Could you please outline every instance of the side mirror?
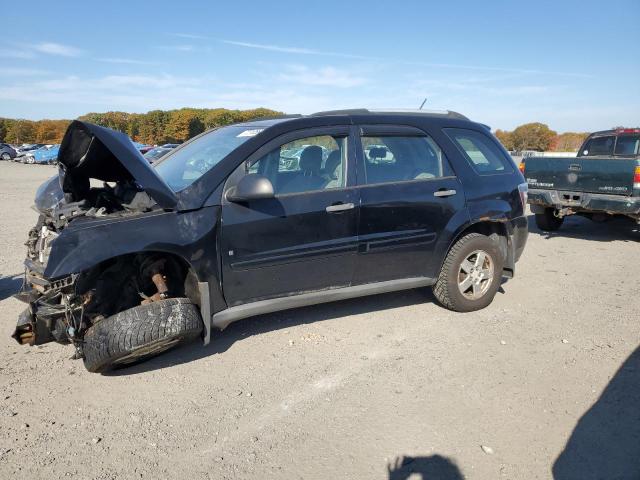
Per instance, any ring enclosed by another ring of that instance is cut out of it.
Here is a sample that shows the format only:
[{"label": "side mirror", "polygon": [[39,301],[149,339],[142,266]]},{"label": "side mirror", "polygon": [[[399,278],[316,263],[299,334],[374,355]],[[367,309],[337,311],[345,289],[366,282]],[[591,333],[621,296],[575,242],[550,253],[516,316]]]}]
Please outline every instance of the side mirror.
[{"label": "side mirror", "polygon": [[272,184],[268,178],[258,174],[248,174],[243,177],[235,187],[233,187],[227,191],[226,198],[231,202],[245,202],[253,200],[274,198],[274,189]]}]

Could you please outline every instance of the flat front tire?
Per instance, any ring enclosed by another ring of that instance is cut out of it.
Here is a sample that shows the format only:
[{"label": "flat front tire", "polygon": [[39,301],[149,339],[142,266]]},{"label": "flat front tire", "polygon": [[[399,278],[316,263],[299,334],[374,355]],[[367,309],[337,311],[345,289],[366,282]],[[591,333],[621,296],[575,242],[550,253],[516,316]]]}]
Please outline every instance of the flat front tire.
[{"label": "flat front tire", "polygon": [[491,303],[500,285],[504,260],[497,243],[487,236],[477,233],[470,233],[459,239],[448,252],[437,280],[433,288],[436,299],[445,307],[451,310],[461,312],[469,312],[484,308]]},{"label": "flat front tire", "polygon": [[202,330],[203,324],[198,307],[188,298],[170,298],[145,305],[141,305],[121,312],[100,321],[86,331],[83,344],[84,366],[91,372],[102,372],[137,363],[157,355],[181,343],[188,342],[198,337]]}]

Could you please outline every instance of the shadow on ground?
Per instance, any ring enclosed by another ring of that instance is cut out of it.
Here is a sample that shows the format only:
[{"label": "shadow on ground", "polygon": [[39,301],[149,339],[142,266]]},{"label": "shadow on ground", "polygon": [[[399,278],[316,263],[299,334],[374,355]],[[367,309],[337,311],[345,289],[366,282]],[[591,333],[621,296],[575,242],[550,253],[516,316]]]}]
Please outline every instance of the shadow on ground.
[{"label": "shadow on ground", "polygon": [[300,308],[253,317],[232,324],[223,331],[212,331],[212,342],[204,348],[198,341],[193,344],[172,350],[140,364],[106,373],[106,375],[130,375],[163,368],[189,362],[226,351],[236,342],[244,338],[276,330],[337,318],[404,307],[419,304],[436,302],[429,287],[370,296]]},{"label": "shadow on ground", "polygon": [[0,277],[0,301],[10,297],[19,291],[22,285],[23,281],[23,276],[19,274],[5,277]]},{"label": "shadow on ground", "polygon": [[529,230],[530,234],[535,234],[547,239],[558,237],[581,239],[605,242],[612,241],[635,241],[640,242],[640,225],[629,219],[623,218],[617,218],[609,220],[605,222],[595,222],[586,218],[575,215],[566,217],[564,222],[560,229],[554,232],[549,232],[543,231],[537,227],[534,215],[529,215],[528,220]]},{"label": "shadow on ground", "polygon": [[439,455],[433,455],[422,457],[399,457],[392,465],[388,465],[388,480],[406,480],[410,479],[421,480],[463,480],[464,478],[461,472],[455,463],[446,457]]},{"label": "shadow on ground", "polygon": [[555,480],[640,479],[640,346],[627,359],[607,386],[598,400],[580,419],[566,445],[564,450],[553,465],[553,476]]}]

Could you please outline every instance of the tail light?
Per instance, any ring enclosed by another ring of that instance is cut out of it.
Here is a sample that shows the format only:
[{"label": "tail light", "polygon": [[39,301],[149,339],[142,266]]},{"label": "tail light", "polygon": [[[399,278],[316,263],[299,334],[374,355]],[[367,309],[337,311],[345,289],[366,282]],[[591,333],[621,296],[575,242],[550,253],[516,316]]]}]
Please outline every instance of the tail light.
[{"label": "tail light", "polygon": [[633,184],[633,188],[636,189],[640,190],[640,166],[636,166],[634,175]]},{"label": "tail light", "polygon": [[528,199],[528,185],[527,183],[523,183],[518,185],[518,189],[523,209],[523,212],[525,212]]},{"label": "tail light", "polygon": [[525,169],[525,163],[524,158],[519,164],[519,168],[520,172],[524,175]]}]

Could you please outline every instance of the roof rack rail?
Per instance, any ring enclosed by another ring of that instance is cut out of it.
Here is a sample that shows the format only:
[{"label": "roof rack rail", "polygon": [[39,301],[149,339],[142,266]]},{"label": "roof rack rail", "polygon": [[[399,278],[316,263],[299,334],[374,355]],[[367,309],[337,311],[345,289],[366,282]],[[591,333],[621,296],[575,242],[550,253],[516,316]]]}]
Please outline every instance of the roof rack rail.
[{"label": "roof rack rail", "polygon": [[293,118],[300,118],[304,116],[301,114],[283,114],[281,115],[277,115],[265,117],[255,117],[242,122],[242,123],[246,123],[255,121],[270,120],[286,119]]},{"label": "roof rack rail", "polygon": [[316,116],[339,115],[351,115],[366,114],[371,113],[370,110],[362,108],[358,108],[354,109],[346,109],[332,110],[317,112],[308,115],[313,117]]},{"label": "roof rack rail", "polygon": [[445,116],[445,117],[466,120],[470,120],[465,116],[455,111],[441,110],[431,110],[409,109],[370,109],[361,108],[355,109],[332,110],[313,113],[309,116],[346,115],[373,114],[396,113],[400,113],[422,115]]}]

